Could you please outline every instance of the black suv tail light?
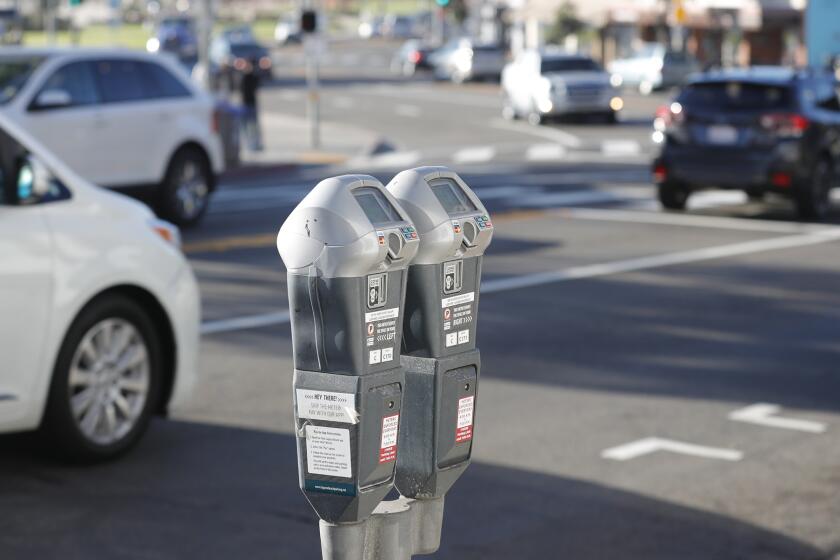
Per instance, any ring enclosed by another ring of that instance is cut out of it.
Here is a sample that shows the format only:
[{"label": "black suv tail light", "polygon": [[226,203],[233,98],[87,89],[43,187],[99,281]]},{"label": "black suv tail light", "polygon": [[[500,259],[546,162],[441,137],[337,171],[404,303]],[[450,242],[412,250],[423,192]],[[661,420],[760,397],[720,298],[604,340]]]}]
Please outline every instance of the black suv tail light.
[{"label": "black suv tail light", "polygon": [[766,130],[779,138],[798,138],[802,136],[810,124],[809,120],[804,116],[794,113],[773,113],[761,116],[760,121],[760,125]]}]

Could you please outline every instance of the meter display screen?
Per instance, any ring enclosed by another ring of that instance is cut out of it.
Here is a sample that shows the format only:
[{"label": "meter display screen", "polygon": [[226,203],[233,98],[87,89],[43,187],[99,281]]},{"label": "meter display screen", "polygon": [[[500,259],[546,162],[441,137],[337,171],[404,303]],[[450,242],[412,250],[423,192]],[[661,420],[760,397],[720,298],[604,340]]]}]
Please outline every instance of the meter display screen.
[{"label": "meter display screen", "polygon": [[378,189],[370,187],[364,187],[353,190],[353,194],[365,214],[373,225],[401,221],[402,219],[388,200],[380,193]]},{"label": "meter display screen", "polygon": [[435,195],[448,214],[457,214],[476,211],[477,209],[460,187],[452,179],[437,179],[430,182],[429,185]]}]

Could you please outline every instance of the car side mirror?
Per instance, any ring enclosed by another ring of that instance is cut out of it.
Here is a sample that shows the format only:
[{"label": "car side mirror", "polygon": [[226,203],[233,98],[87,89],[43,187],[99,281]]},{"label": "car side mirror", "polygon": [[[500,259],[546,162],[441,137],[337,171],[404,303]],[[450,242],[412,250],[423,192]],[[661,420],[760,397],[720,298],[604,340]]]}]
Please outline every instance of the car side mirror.
[{"label": "car side mirror", "polygon": [[51,192],[51,186],[54,180],[54,176],[42,162],[35,156],[30,154],[24,158],[18,170],[15,184],[16,192],[14,198],[18,205],[27,205],[37,203]]},{"label": "car side mirror", "polygon": [[37,97],[35,103],[35,108],[40,109],[46,109],[66,107],[72,104],[72,99],[69,93],[62,89],[49,89],[40,93]]}]

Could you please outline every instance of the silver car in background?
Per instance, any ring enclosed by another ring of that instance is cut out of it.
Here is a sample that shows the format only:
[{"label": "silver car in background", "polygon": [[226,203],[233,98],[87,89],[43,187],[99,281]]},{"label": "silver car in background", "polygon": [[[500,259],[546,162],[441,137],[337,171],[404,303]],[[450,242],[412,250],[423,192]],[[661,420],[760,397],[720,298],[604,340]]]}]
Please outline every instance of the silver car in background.
[{"label": "silver car in background", "polygon": [[457,38],[448,42],[433,54],[430,59],[436,79],[449,80],[455,83],[462,83],[470,80],[499,79],[506,61],[506,54],[504,48],[495,44],[478,44],[467,38]]},{"label": "silver car in background", "polygon": [[669,88],[683,84],[688,76],[700,70],[698,62],[688,53],[670,50],[664,45],[657,43],[645,43],[636,53],[628,57],[614,60],[607,66],[611,76],[612,84],[617,87],[637,88],[641,93],[646,95],[655,90]]},{"label": "silver car in background", "polygon": [[616,121],[618,112],[624,106],[616,88],[611,85],[609,74],[604,71],[599,64],[589,57],[548,50],[542,51],[528,50],[522,52],[515,60],[506,66],[502,74],[503,116],[508,119],[525,118],[533,124],[538,124],[547,118],[572,114],[592,114],[605,115],[610,122]]}]

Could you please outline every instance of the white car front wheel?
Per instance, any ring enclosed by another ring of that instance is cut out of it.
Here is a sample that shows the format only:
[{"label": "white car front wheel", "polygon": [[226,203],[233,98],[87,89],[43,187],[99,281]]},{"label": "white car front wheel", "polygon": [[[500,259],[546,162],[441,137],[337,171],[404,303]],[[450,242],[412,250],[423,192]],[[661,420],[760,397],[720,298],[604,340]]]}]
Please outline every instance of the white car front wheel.
[{"label": "white car front wheel", "polygon": [[107,295],[91,303],[74,322],[65,338],[55,366],[47,408],[41,430],[47,436],[52,447],[64,457],[85,461],[109,459],[123,453],[135,444],[145,430],[158,400],[162,375],[162,358],[160,342],[154,326],[145,311],[132,300],[118,295]]}]

